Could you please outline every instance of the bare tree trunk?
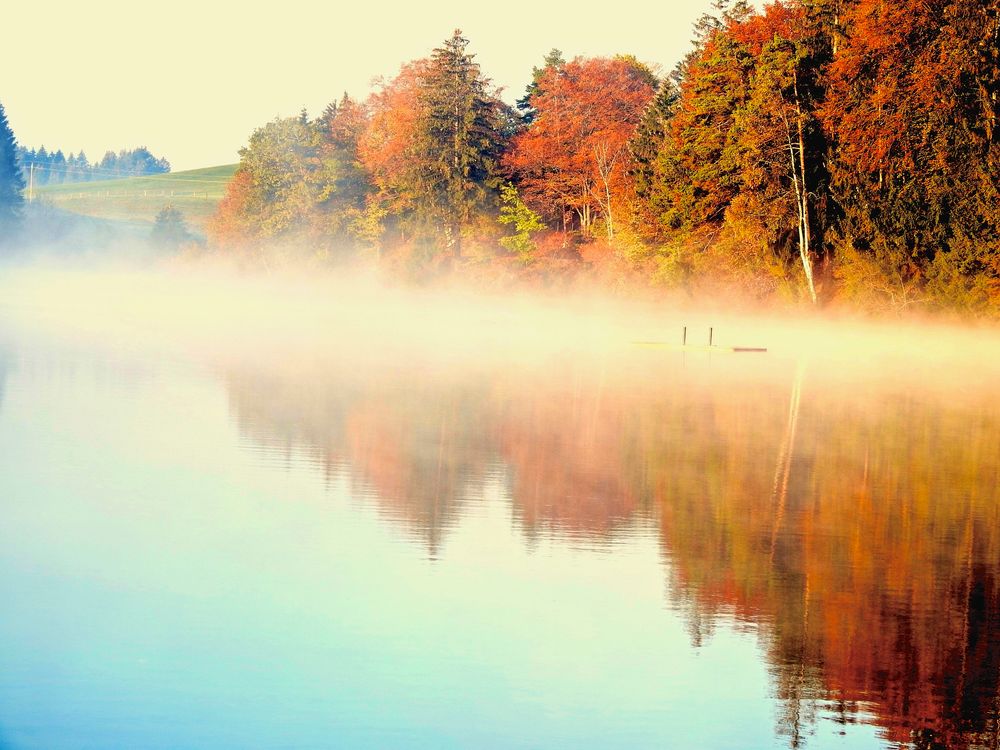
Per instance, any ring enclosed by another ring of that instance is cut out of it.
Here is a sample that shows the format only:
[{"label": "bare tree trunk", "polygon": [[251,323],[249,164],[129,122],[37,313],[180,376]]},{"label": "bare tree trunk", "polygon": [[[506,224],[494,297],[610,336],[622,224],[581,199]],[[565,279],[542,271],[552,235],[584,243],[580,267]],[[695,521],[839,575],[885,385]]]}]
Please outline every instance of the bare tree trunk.
[{"label": "bare tree trunk", "polygon": [[609,242],[614,239],[614,224],[610,183],[611,176],[621,152],[621,148],[611,156],[607,143],[602,143],[594,147],[595,160],[604,187],[604,200],[598,199],[603,214],[605,218],[606,228]]},{"label": "bare tree trunk", "polygon": [[[813,277],[813,269],[810,254],[810,240],[808,197],[805,181],[804,141],[801,110],[798,99],[797,83],[795,89],[796,100],[795,104],[797,119],[797,146],[793,139],[792,129],[785,112],[782,108],[781,116],[784,123],[796,204],[798,224],[799,252],[810,295],[813,303],[818,302]],[[796,147],[799,152],[796,159]]]},{"label": "bare tree trunk", "polygon": [[803,263],[808,281],[811,297],[814,304],[818,301],[814,282],[813,265],[810,253],[812,244],[811,239],[811,221],[809,205],[809,193],[807,185],[806,158],[805,154],[806,150],[804,134],[804,121],[798,89],[797,73],[795,73],[794,84],[795,102],[797,121],[799,167],[802,184],[801,213],[801,220],[804,243]]}]

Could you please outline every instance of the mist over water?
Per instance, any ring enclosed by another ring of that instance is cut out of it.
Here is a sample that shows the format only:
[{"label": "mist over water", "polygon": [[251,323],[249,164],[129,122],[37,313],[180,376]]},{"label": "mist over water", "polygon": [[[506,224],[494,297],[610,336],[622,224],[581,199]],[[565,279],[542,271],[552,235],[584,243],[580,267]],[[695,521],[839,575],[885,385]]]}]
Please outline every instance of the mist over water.
[{"label": "mist over water", "polygon": [[[5,747],[994,747],[1000,738],[1000,339],[995,329],[707,310],[578,294],[563,297],[385,286],[373,277],[239,277],[224,271],[60,271],[38,267],[0,272],[0,589],[8,605],[0,629],[0,743]],[[764,354],[729,354],[730,346],[767,347]],[[678,349],[685,325],[691,349]]]}]

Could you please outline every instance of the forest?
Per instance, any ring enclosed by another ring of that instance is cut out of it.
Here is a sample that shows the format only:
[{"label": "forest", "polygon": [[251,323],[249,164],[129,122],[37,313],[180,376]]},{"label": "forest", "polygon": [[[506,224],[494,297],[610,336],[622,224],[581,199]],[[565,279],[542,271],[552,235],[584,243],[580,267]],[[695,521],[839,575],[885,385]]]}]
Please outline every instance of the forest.
[{"label": "forest", "polygon": [[984,316],[1000,312],[1000,143],[997,132],[1000,6],[996,0],[901,0],[784,0],[757,11],[745,2],[723,2],[696,24],[693,47],[676,69],[666,73],[629,55],[569,59],[555,49],[533,70],[530,84],[515,106],[509,106],[480,68],[460,30],[424,59],[410,61],[362,102],[343,95],[313,120],[307,114],[266,123],[250,136],[235,177],[209,231],[213,246],[261,259],[264,247],[307,248],[310,256],[334,260],[368,254],[404,277],[425,278],[455,271],[494,283],[561,283],[581,278],[617,285],[673,289],[692,295],[737,292],[753,300],[837,304],[878,311],[945,310]]},{"label": "forest", "polygon": [[[692,47],[672,71],[627,55],[570,58],[554,48],[534,69],[520,99],[494,87],[459,29],[426,57],[403,63],[395,77],[379,80],[364,100],[338,95],[321,114],[278,118],[257,128],[241,150],[238,169],[207,228],[207,251],[256,267],[374,262],[388,275],[418,282],[453,275],[494,287],[594,285],[608,289],[706,299],[733,298],[768,305],[834,306],[877,313],[932,312],[996,318],[1000,304],[1000,0],[781,0],[758,9],[743,0],[720,0],[695,25]],[[166,171],[170,165],[143,149],[107,155],[94,166],[85,157],[18,148],[0,109],[0,225],[18,213],[30,168],[34,184]]]}]

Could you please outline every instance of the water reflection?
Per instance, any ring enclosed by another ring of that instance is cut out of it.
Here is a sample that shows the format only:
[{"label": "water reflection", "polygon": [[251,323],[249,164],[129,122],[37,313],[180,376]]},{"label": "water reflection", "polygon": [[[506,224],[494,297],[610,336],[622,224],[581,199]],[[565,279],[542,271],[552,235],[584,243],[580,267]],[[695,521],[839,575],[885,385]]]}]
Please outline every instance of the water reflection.
[{"label": "water reflection", "polygon": [[575,368],[569,363],[514,375],[497,373],[420,377],[412,369],[360,373],[337,365],[290,372],[232,367],[225,375],[232,412],[243,434],[259,445],[307,451],[330,475],[346,473],[359,496],[370,496],[384,517],[418,539],[429,557],[447,554],[448,534],[489,479],[501,474],[513,518],[528,545],[543,536],[568,544],[613,545],[639,526],[657,530],[666,566],[668,602],[685,613],[695,647],[711,638],[717,621],[727,620],[757,632],[762,640],[779,709],[777,730],[793,748],[802,745],[818,727],[873,722],[887,742],[933,748],[1000,746],[1000,414],[995,399],[948,398],[907,385],[848,387],[807,366],[761,359],[733,372],[705,358],[640,361],[639,368]]}]

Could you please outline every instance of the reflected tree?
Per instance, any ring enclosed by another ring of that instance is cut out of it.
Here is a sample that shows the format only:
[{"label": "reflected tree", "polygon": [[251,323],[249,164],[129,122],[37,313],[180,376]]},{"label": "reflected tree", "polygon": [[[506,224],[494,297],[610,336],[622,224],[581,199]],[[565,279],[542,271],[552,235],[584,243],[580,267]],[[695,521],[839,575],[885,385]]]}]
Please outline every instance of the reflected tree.
[{"label": "reflected tree", "polygon": [[658,528],[672,603],[686,615],[695,647],[709,640],[721,621],[759,633],[780,706],[778,731],[792,747],[804,746],[820,721],[876,724],[887,742],[924,747],[996,747],[1000,678],[1000,404],[943,393],[939,399],[901,387],[862,391],[831,382],[823,371],[778,365],[783,382],[769,370],[739,378],[691,363],[670,378],[584,376],[570,368],[541,377],[516,372],[421,374],[420,367],[374,375],[361,367],[282,373],[234,371],[227,378],[239,428],[260,444],[310,452],[332,471],[344,471],[388,521],[408,531],[433,558],[468,506],[465,500],[504,469],[513,519],[529,542],[544,532],[569,543],[581,537],[611,543],[617,530],[635,522]]}]

